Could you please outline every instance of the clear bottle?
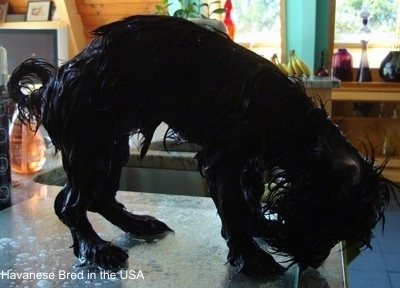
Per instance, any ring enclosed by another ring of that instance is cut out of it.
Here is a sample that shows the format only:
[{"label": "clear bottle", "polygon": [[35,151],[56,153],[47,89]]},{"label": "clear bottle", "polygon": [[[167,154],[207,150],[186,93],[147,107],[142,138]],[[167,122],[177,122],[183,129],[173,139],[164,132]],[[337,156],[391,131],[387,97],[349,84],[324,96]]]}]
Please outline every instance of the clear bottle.
[{"label": "clear bottle", "polygon": [[46,159],[46,148],[44,138],[40,130],[35,131],[37,124],[35,118],[31,119],[28,125],[23,125],[18,116],[20,112],[19,109],[16,109],[11,123],[10,132],[10,158],[12,171],[19,173],[32,173],[40,170],[44,166]]}]

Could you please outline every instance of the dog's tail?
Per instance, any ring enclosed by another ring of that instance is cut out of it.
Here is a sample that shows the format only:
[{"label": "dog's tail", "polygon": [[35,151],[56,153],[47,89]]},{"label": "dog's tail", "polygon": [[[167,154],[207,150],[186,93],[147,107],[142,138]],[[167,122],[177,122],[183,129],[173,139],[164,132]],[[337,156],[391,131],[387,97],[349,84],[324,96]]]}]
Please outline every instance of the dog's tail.
[{"label": "dog's tail", "polygon": [[7,85],[8,93],[10,99],[17,104],[20,112],[19,115],[20,120],[25,124],[29,123],[32,119],[36,118],[38,127],[40,125],[42,116],[43,94],[44,88],[55,71],[55,67],[48,63],[42,59],[36,59],[32,58],[26,60],[15,69],[12,74]]}]

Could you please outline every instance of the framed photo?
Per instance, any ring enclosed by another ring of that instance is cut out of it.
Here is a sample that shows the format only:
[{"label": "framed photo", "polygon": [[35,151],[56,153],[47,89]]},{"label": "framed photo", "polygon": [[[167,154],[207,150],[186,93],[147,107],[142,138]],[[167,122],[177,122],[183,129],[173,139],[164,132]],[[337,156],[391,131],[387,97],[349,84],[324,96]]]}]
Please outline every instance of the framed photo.
[{"label": "framed photo", "polygon": [[6,20],[8,8],[9,2],[9,0],[0,0],[0,22],[5,22]]},{"label": "framed photo", "polygon": [[29,1],[28,4],[26,16],[26,21],[48,21],[49,19],[50,14],[51,10],[51,1]]}]

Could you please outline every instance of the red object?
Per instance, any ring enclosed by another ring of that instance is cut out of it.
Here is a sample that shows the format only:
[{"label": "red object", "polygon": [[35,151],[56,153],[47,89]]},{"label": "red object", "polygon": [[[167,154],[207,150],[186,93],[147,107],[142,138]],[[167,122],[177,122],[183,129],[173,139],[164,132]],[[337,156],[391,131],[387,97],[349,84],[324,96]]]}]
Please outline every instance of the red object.
[{"label": "red object", "polygon": [[233,40],[234,40],[235,30],[235,25],[232,19],[231,18],[231,11],[233,7],[231,0],[226,0],[224,7],[225,9],[225,17],[223,21],[227,28],[229,37]]}]

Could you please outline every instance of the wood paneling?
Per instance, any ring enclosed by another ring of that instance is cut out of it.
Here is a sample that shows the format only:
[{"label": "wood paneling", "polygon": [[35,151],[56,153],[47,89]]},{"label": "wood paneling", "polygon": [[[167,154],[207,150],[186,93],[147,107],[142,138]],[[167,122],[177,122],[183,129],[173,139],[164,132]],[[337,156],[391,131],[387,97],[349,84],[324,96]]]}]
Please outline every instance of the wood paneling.
[{"label": "wood paneling", "polygon": [[10,6],[12,10],[12,13],[17,14],[25,14],[27,9],[27,2],[28,4],[29,0],[10,0]]},{"label": "wood paneling", "polygon": [[[87,34],[94,29],[102,25],[115,21],[119,20],[127,16],[137,14],[153,14],[155,10],[154,7],[159,2],[139,2],[136,0],[132,0],[132,3],[108,4],[109,3],[95,4],[77,4],[77,10],[81,16],[85,32]],[[77,2],[85,2],[82,0],[77,0]]]},{"label": "wood paneling", "polygon": [[[81,17],[84,31],[86,35],[90,35],[90,31],[91,31],[99,26],[115,21],[119,20],[130,15],[139,14],[153,14],[155,11],[155,6],[161,3],[161,0],[75,0],[76,5],[78,12]],[[14,14],[25,14],[26,12],[27,4],[30,0],[10,0],[10,5]],[[74,1],[72,0],[63,0],[66,1]]]}]

